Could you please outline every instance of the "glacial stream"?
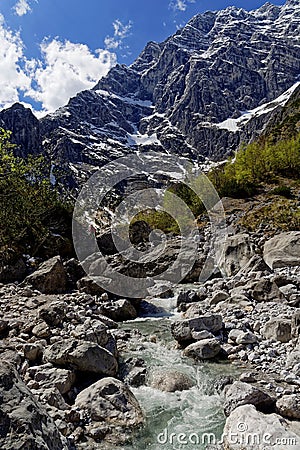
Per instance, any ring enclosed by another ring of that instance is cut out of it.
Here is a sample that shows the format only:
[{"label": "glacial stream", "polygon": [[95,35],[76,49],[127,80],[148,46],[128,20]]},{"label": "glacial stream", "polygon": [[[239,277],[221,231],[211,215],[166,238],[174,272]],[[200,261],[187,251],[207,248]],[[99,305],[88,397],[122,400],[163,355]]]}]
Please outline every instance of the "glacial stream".
[{"label": "glacial stream", "polygon": [[[146,361],[149,374],[155,370],[170,371],[175,370],[186,374],[193,380],[194,385],[191,389],[180,392],[169,393],[147,386],[142,386],[138,388],[131,388],[146,415],[146,424],[134,437],[133,441],[129,446],[123,447],[127,450],[181,450],[203,450],[207,448],[217,448],[208,444],[217,444],[221,438],[225,421],[222,395],[218,394],[214,386],[216,381],[221,377],[228,376],[235,378],[241,373],[241,369],[234,365],[226,362],[214,363],[210,362],[198,363],[191,359],[183,357],[180,350],[175,349],[175,341],[171,334],[171,323],[178,315],[175,308],[177,300],[173,299],[150,300],[154,307],[154,311],[145,311],[144,317],[124,323],[122,328],[126,330],[137,329],[145,336],[149,337],[146,342],[142,341],[137,347],[129,350],[124,356],[129,357],[141,357]],[[154,335],[157,342],[151,342]]]}]

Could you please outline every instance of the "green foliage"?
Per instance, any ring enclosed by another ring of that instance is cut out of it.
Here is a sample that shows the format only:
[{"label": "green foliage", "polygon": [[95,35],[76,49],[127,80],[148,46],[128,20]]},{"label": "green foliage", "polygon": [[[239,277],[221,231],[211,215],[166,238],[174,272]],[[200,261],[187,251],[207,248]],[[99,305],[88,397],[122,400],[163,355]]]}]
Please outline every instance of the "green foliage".
[{"label": "green foliage", "polygon": [[10,143],[11,133],[0,128],[0,220],[1,224],[0,237],[0,249],[12,248],[18,251],[25,251],[32,253],[38,250],[51,234],[51,227],[53,227],[53,217],[58,213],[62,215],[67,212],[68,207],[62,204],[56,191],[51,184],[49,177],[50,168],[46,161],[42,156],[36,157],[29,156],[27,160],[14,156],[13,150],[15,146]]},{"label": "green foliage", "polygon": [[290,187],[285,185],[281,185],[275,188],[271,191],[270,192],[271,195],[277,195],[282,196],[289,199],[294,197],[293,196],[293,195]]},{"label": "green foliage", "polygon": [[218,191],[220,196],[229,196],[237,198],[247,197],[253,195],[256,191],[260,182],[271,182],[278,176],[284,176],[289,178],[300,179],[300,132],[296,137],[273,144],[266,140],[257,141],[241,148],[237,153],[234,160],[229,160],[226,164],[221,167],[217,167],[210,172],[209,177]]},{"label": "green foliage", "polygon": [[179,235],[180,231],[178,224],[174,218],[170,215],[164,211],[149,209],[150,210],[143,211],[137,214],[131,222],[132,224],[138,221],[142,220],[148,223],[152,229],[158,229],[162,231],[167,234],[172,233]]}]

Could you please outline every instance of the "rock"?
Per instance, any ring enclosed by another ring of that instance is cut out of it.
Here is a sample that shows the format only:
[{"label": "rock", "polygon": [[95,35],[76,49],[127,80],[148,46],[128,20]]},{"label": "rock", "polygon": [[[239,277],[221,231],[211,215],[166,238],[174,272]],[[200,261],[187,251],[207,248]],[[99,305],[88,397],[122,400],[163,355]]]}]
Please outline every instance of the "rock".
[{"label": "rock", "polygon": [[[76,284],[78,289],[80,292],[84,292],[91,295],[100,295],[106,292],[104,288],[102,286],[104,278],[102,277],[98,277],[94,276],[93,278],[86,276],[78,280]],[[107,282],[106,278],[105,280],[105,284]]]},{"label": "rock", "polygon": [[[298,447],[297,442],[299,442],[299,435],[292,431],[293,428],[291,423],[284,420],[278,414],[264,414],[256,410],[255,406],[251,405],[244,405],[236,408],[227,419],[224,429],[224,446],[225,450],[263,450],[271,448],[275,450],[294,450]],[[247,443],[245,447],[245,440]]]},{"label": "rock", "polygon": [[46,349],[44,354],[45,360],[60,366],[69,366],[81,372],[91,372],[106,376],[115,376],[118,370],[118,366],[115,356],[107,350],[95,343],[84,341],[83,342],[70,339],[56,342]]},{"label": "rock", "polygon": [[204,331],[195,332],[197,331],[192,331],[191,334],[193,339],[198,341],[199,340],[206,339],[210,339],[214,338],[214,335],[208,331],[206,330],[202,330]]},{"label": "rock", "polygon": [[291,324],[292,337],[297,338],[300,336],[300,311],[297,311],[293,314]]},{"label": "rock", "polygon": [[197,292],[190,290],[186,290],[188,291],[184,291],[180,292],[177,298],[177,307],[183,303],[188,303],[199,302],[200,300],[199,296],[198,296]]},{"label": "rock", "polygon": [[247,372],[240,375],[239,380],[242,382],[249,383],[253,383],[257,381],[257,374],[252,372]]},{"label": "rock", "polygon": [[245,234],[237,234],[227,238],[225,244],[224,249],[224,253],[219,265],[221,271],[224,275],[228,277],[237,274],[240,270],[244,268],[254,254],[254,247],[250,239],[249,235]]},{"label": "rock", "polygon": [[224,411],[226,416],[229,416],[233,410],[239,406],[249,404],[253,405],[261,411],[267,412],[271,412],[274,407],[274,400],[266,393],[261,390],[246,383],[239,381],[235,381],[229,388],[226,392],[226,396],[224,406]]},{"label": "rock", "polygon": [[229,296],[229,294],[227,292],[223,291],[218,291],[214,293],[210,301],[210,305],[214,305],[217,304],[222,301],[226,300]]},{"label": "rock", "polygon": [[219,332],[222,328],[222,316],[218,314],[213,314],[209,315],[205,315],[190,319],[178,320],[172,323],[171,327],[171,331],[174,338],[180,343],[186,343],[192,340],[192,332],[208,331],[214,333]]},{"label": "rock", "polygon": [[22,449],[39,450],[67,450],[69,447],[66,440],[59,432],[53,421],[48,415],[46,411],[37,401],[34,396],[22,381],[14,368],[5,361],[2,361],[0,368],[0,404],[1,408],[0,419],[0,445],[1,449],[12,450]]},{"label": "rock", "polygon": [[112,301],[111,302],[100,305],[99,309],[100,313],[104,315],[117,322],[122,321],[135,319],[137,316],[137,311],[129,300],[125,299],[118,300]]},{"label": "rock", "polygon": [[249,331],[245,332],[241,330],[233,329],[235,330],[231,330],[228,336],[228,339],[234,342],[239,345],[239,344],[243,344],[244,345],[256,343],[258,340],[257,336],[253,333]]},{"label": "rock", "polygon": [[115,428],[115,438],[122,442],[124,435],[127,431],[137,427],[144,423],[144,416],[138,402],[133,394],[127,386],[119,380],[112,378],[103,378],[78,394],[74,407],[80,409],[91,424],[89,435],[92,429],[102,428],[106,424],[109,428],[109,434],[113,433]]},{"label": "rock", "polygon": [[66,290],[67,276],[60,256],[56,256],[41,264],[41,265],[38,269],[30,275],[26,277],[25,282],[42,293],[46,294],[57,293],[61,293]]},{"label": "rock", "polygon": [[220,353],[221,349],[220,342],[216,339],[203,339],[186,347],[183,353],[185,356],[192,357],[196,359],[211,359],[215,357]]},{"label": "rock", "polygon": [[290,395],[285,395],[281,397],[281,398],[277,400],[276,405],[277,412],[284,417],[288,418],[289,419],[293,419],[300,420],[300,395],[298,394],[294,394]]},{"label": "rock", "polygon": [[43,347],[40,345],[38,344],[28,343],[24,345],[23,349],[24,353],[24,357],[28,359],[28,360],[32,362],[37,360],[37,359],[41,357],[43,351]]},{"label": "rock", "polygon": [[269,267],[273,269],[285,267],[296,266],[300,265],[300,231],[292,231],[290,232],[280,233],[269,240],[265,243],[263,256],[265,260]]},{"label": "rock", "polygon": [[275,340],[284,343],[291,341],[291,320],[282,318],[272,318],[262,327],[261,333],[266,339]]},{"label": "rock", "polygon": [[166,392],[173,392],[187,390],[191,388],[194,384],[188,375],[175,370],[170,371],[156,371],[152,373],[150,385],[152,388],[160,390]]},{"label": "rock", "polygon": [[141,358],[129,358],[120,364],[120,372],[119,370],[120,379],[127,384],[134,387],[138,387],[145,384],[147,374],[147,370],[145,361]]},{"label": "rock", "polygon": [[27,371],[26,378],[33,380],[38,383],[39,387],[46,388],[50,388],[54,387],[63,395],[69,392],[75,382],[76,377],[73,371],[60,368],[54,367],[50,364],[45,364],[43,365],[30,367]]},{"label": "rock", "polygon": [[63,302],[58,301],[46,305],[41,308],[39,312],[39,317],[45,321],[48,325],[54,327],[58,326],[62,324],[66,314],[66,307],[67,305]]},{"label": "rock", "polygon": [[275,282],[273,282],[268,279],[262,279],[258,281],[250,284],[249,288],[251,297],[255,300],[259,302],[264,302],[262,301],[271,302],[278,302],[284,300],[284,296],[278,287]]},{"label": "rock", "polygon": [[77,340],[85,341],[94,342],[101,346],[105,348],[111,336],[108,332],[108,327],[102,322],[95,319],[87,319],[82,325],[78,325],[72,332],[72,336]]},{"label": "rock", "polygon": [[42,320],[41,320],[33,327],[32,332],[32,334],[37,337],[42,339],[44,338],[46,339],[50,337],[51,335],[51,331],[48,325]]}]

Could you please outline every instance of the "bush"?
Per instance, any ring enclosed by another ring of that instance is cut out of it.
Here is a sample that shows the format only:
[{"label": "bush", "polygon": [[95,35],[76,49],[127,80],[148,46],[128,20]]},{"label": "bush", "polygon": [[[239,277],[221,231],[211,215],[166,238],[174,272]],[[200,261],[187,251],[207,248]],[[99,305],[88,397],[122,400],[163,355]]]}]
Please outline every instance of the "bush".
[{"label": "bush", "polygon": [[71,207],[61,201],[56,190],[50,183],[50,166],[42,156],[36,157],[29,156],[26,160],[13,155],[14,146],[10,142],[11,133],[0,128],[0,200],[1,204],[0,213],[1,228],[0,233],[0,248],[2,252],[9,248],[16,250],[33,254],[38,251],[43,244],[53,233],[53,226],[65,214],[70,217]]}]

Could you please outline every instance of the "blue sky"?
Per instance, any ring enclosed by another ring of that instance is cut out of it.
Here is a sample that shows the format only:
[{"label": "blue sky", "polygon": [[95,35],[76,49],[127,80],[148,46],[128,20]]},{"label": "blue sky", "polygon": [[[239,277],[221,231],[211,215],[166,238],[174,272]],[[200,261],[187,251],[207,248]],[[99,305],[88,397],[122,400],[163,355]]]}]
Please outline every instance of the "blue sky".
[{"label": "blue sky", "polygon": [[[177,28],[185,24],[193,15],[209,10],[216,10],[233,5],[247,9],[254,9],[266,2],[261,0],[85,0],[0,0],[0,107],[6,107],[19,100],[30,105],[36,110],[45,112],[52,111],[66,103],[68,99],[79,91],[93,86],[99,78],[105,75],[111,66],[117,62],[129,64],[137,57],[148,41],[152,40],[160,42],[175,32]],[[272,3],[279,5],[285,0],[273,0]]]}]

